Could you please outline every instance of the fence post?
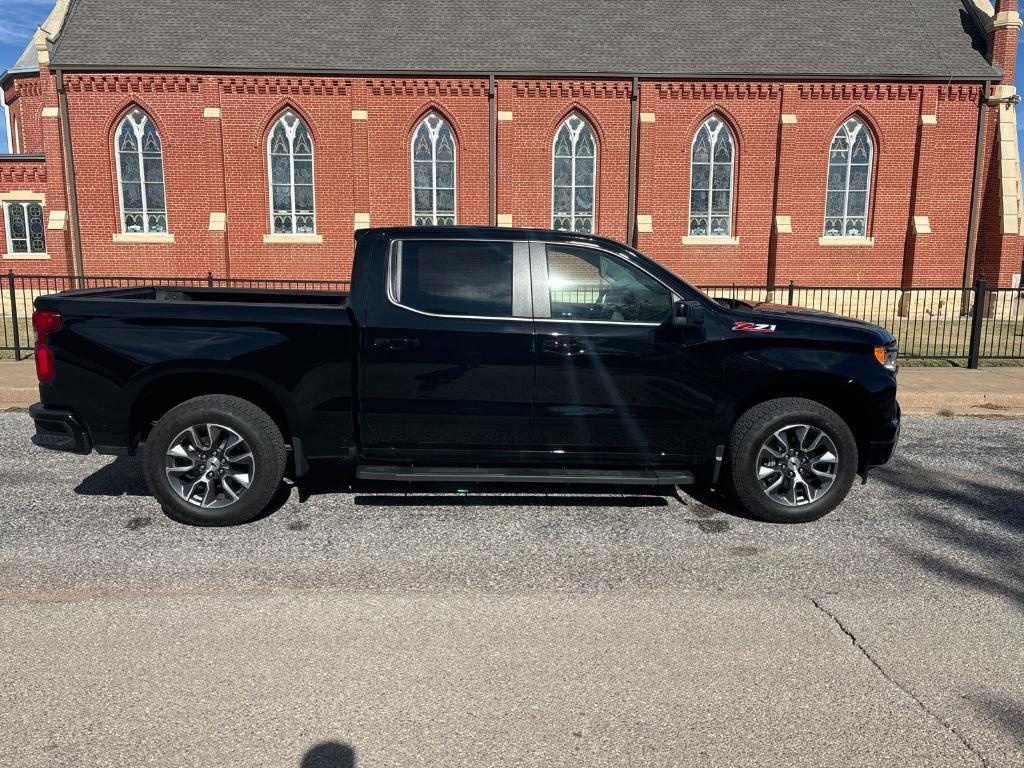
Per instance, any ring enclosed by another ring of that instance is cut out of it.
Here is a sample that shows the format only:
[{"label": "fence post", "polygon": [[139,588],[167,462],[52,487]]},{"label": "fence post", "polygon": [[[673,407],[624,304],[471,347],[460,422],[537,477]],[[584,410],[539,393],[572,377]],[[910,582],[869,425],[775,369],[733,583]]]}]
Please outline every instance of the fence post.
[{"label": "fence post", "polygon": [[9,270],[7,277],[10,301],[11,305],[11,318],[13,329],[13,336],[15,360],[19,361],[22,359],[20,339],[20,334],[15,285],[15,276],[13,270]]},{"label": "fence post", "polygon": [[788,305],[792,306],[794,302],[794,281],[790,280],[788,287]]},{"label": "fence post", "polygon": [[212,273],[212,271],[208,271],[207,279],[207,283],[209,288],[213,288],[214,286],[214,281]]},{"label": "fence post", "polygon": [[974,286],[974,302],[968,360],[968,369],[979,369],[979,363],[982,323],[984,314],[985,294],[985,281],[983,277],[978,277]]}]

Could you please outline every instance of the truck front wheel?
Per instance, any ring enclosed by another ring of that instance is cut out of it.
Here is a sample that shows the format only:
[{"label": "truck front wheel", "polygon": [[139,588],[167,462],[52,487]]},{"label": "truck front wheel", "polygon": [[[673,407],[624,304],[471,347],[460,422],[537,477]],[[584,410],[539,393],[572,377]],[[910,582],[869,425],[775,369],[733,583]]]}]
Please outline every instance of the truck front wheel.
[{"label": "truck front wheel", "polygon": [[856,441],[848,425],[837,413],[818,402],[801,398],[780,398],[763,402],[748,409],[736,422],[730,436],[730,474],[736,496],[746,509],[760,519],[771,522],[792,523],[816,520],[831,511],[843,501],[852,486],[858,464],[858,451]]},{"label": "truck front wheel", "polygon": [[261,514],[282,482],[286,459],[285,444],[279,428],[267,413],[249,401],[226,395],[209,395],[188,400],[171,409],[156,424],[145,442],[143,462],[146,484],[170,518],[183,523],[202,526],[223,526],[246,522]]}]

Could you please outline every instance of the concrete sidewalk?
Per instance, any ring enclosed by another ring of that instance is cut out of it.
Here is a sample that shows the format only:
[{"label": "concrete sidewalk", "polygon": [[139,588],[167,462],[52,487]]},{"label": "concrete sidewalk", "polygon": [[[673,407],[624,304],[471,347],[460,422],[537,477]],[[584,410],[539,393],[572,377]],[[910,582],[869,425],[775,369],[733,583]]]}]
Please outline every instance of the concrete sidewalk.
[{"label": "concrete sidewalk", "polygon": [[[899,400],[905,413],[912,414],[1024,415],[1024,367],[992,367],[975,370],[956,368],[902,368],[899,375]],[[25,408],[38,400],[34,363],[30,360],[20,362],[0,361],[0,410]]]}]

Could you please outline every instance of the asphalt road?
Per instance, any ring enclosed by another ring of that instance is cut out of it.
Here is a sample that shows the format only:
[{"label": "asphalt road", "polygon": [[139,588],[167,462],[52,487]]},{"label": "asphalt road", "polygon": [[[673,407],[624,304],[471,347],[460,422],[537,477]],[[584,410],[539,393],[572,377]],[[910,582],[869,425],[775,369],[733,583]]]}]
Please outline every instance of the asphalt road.
[{"label": "asphalt road", "polygon": [[1024,420],[909,418],[898,458],[822,522],[801,526],[773,526],[747,519],[718,498],[704,495],[476,492],[464,494],[347,487],[339,467],[320,467],[311,482],[282,496],[277,512],[245,527],[210,530],[177,526],[147,497],[136,460],[55,455],[30,447],[27,416],[0,413],[0,766],[412,766],[570,765],[619,766],[1021,766],[1024,760]]}]

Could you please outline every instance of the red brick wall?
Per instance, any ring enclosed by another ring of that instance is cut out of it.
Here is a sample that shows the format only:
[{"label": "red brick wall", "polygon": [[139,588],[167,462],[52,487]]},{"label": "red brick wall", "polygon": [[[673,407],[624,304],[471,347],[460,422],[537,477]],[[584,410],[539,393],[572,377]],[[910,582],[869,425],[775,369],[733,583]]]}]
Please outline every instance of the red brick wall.
[{"label": "red brick wall", "polygon": [[[9,80],[4,89],[4,97],[9,109],[12,123],[16,123],[20,141],[19,152],[25,154],[39,153],[43,151],[41,127],[41,109],[43,105],[43,85],[37,75],[22,75],[13,77]],[[4,146],[1,151],[7,151]]]},{"label": "red brick wall", "polygon": [[575,111],[591,124],[597,141],[596,212],[596,233],[624,241],[627,233],[627,204],[630,102],[628,81],[581,82],[577,81],[533,81],[513,80],[497,82],[497,111],[512,112],[512,121],[498,121],[498,180],[497,213],[512,216],[512,225],[549,229],[552,224],[552,153],[554,137],[563,120]]},{"label": "red brick wall", "polygon": [[[641,85],[640,110],[654,116],[654,122],[640,122],[640,148],[638,214],[652,216],[653,232],[638,234],[638,248],[656,255],[666,266],[698,285],[730,283],[761,285],[767,280],[769,244],[773,218],[772,206],[782,89],[776,84],[675,83],[660,82]],[[732,234],[740,245],[691,246],[682,244],[689,231],[690,169],[692,140],[706,119],[714,114],[724,119],[734,137],[733,220]]]},{"label": "red brick wall", "polygon": [[[66,76],[87,274],[230,275],[238,277],[340,278],[350,275],[354,214],[369,213],[371,226],[411,223],[410,138],[420,118],[434,109],[452,124],[458,145],[457,218],[460,225],[488,223],[488,100],[486,80],[96,74]],[[637,246],[695,283],[764,283],[767,279],[824,285],[957,285],[963,269],[979,95],[978,86],[925,84],[717,83],[643,82],[638,109],[655,117],[641,124],[636,214],[652,216],[653,232],[637,234]],[[497,123],[497,214],[511,215],[514,226],[551,226],[551,142],[560,122],[575,109],[593,125],[598,142],[597,233],[619,239],[627,237],[630,81],[554,81],[498,79],[495,108],[513,117]],[[120,229],[112,134],[119,119],[134,105],[143,108],[158,125],[163,143],[169,227],[174,243],[128,244],[112,241]],[[270,230],[265,138],[272,122],[287,107],[306,119],[314,140],[318,245],[264,243]],[[852,114],[860,115],[873,131],[875,150],[869,229],[873,247],[821,246],[828,149],[836,129]],[[738,246],[687,246],[690,141],[703,120],[715,111],[728,122],[736,140],[734,233]],[[1000,238],[997,255],[979,258],[979,264],[1005,282],[1016,267],[1004,263],[1007,246]],[[41,146],[60,159],[56,120],[35,120]],[[912,236],[911,215],[929,216],[932,235]],[[208,231],[209,216],[214,211],[227,212],[227,233]],[[774,233],[775,215],[792,217],[793,234]],[[35,116],[50,99],[43,87],[31,111]],[[921,114],[936,114],[937,125],[921,126]],[[779,125],[782,113],[797,115],[796,125]],[[203,117],[204,108],[220,108],[221,118]],[[29,104],[23,86],[15,105]],[[369,120],[353,119],[353,110],[366,111]]]}]

